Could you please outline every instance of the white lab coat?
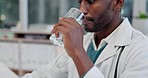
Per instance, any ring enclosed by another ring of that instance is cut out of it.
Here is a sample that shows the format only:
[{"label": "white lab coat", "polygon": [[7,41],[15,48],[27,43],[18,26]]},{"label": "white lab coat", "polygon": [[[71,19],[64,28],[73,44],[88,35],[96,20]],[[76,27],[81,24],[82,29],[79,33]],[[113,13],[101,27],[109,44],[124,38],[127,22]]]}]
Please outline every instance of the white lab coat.
[{"label": "white lab coat", "polygon": [[[121,46],[125,46],[125,47],[120,57],[120,59],[118,65],[117,74],[117,78],[148,78],[148,38],[138,31],[132,28],[129,22],[128,23],[128,19],[124,19],[124,20],[120,26],[114,31],[114,35],[110,39],[107,46],[106,47],[98,58],[96,62],[92,68],[85,74],[84,78],[114,78],[116,63],[117,65],[117,59],[120,52],[120,48],[118,51],[117,48]],[[61,53],[54,62],[51,63],[53,64],[47,65],[41,69],[37,70],[30,74],[28,74],[21,78],[79,78],[77,70],[73,61],[66,53],[67,52],[62,52],[63,50],[64,49],[58,51],[61,51]],[[91,40],[93,36],[93,34],[89,33],[85,36],[84,42],[85,48],[86,50],[90,42],[90,38]]]}]

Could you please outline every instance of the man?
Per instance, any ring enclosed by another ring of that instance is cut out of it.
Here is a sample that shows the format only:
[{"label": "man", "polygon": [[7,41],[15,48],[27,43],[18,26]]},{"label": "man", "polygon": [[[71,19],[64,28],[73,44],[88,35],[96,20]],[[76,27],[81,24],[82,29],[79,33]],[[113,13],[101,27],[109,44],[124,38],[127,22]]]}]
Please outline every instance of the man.
[{"label": "man", "polygon": [[122,18],[120,13],[123,5],[124,4],[124,0],[79,0],[80,6],[80,10],[85,14],[87,18],[83,22],[85,26],[83,28],[88,32],[84,38],[83,42],[83,37],[84,31],[82,27],[72,18],[61,18],[58,23],[54,26],[52,33],[56,34],[57,36],[60,31],[63,35],[63,37],[64,47],[66,52],[62,53],[61,54],[50,66],[45,67],[42,69],[35,71],[32,73],[24,76],[23,78],[81,78],[134,78],[147,78],[148,76],[148,40],[146,36],[145,36],[140,32],[132,28],[127,18]]}]

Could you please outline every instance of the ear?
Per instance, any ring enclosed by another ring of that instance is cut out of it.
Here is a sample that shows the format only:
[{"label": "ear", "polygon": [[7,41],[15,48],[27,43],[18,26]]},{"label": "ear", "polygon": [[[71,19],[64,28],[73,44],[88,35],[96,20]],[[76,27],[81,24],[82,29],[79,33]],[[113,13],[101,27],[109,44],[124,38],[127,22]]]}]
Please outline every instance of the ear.
[{"label": "ear", "polygon": [[114,10],[119,10],[123,7],[124,1],[125,0],[114,0]]}]

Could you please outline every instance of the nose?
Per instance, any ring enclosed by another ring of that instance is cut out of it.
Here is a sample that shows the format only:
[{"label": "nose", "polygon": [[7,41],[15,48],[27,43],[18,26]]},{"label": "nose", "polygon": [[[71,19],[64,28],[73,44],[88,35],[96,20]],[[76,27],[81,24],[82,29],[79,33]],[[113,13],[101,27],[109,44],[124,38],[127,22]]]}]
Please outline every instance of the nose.
[{"label": "nose", "polygon": [[80,5],[80,9],[79,7],[80,11],[81,11],[85,14],[83,15],[87,15],[88,13],[88,4],[84,1],[82,1]]}]

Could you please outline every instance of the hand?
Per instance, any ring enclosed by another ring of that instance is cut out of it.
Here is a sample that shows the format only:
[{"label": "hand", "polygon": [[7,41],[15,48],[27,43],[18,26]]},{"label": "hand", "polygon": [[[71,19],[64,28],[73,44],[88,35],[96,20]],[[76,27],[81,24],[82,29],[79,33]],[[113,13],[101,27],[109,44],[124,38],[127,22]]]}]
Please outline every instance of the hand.
[{"label": "hand", "polygon": [[70,56],[74,55],[73,52],[74,51],[78,52],[75,50],[83,49],[83,39],[84,31],[82,27],[78,22],[76,22],[74,18],[70,18],[62,17],[64,18],[60,18],[58,23],[55,25],[53,31],[52,29],[52,33],[55,33],[57,37],[59,32],[63,34],[63,39],[64,47],[67,52]]},{"label": "hand", "polygon": [[68,18],[64,17],[65,18],[61,18],[57,24],[55,25],[53,31],[52,29],[52,33],[53,33],[58,36],[59,32],[62,33],[63,37],[63,39],[64,47],[67,53],[73,60],[77,68],[79,75],[80,76],[81,76],[85,73],[89,71],[93,66],[93,64],[87,55],[83,47],[83,39],[84,31],[82,27],[83,26],[79,26],[81,25],[77,23],[79,22],[74,21],[76,20],[72,18]]}]

